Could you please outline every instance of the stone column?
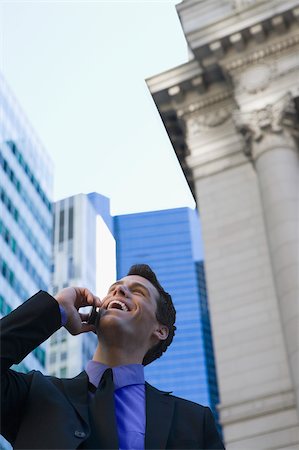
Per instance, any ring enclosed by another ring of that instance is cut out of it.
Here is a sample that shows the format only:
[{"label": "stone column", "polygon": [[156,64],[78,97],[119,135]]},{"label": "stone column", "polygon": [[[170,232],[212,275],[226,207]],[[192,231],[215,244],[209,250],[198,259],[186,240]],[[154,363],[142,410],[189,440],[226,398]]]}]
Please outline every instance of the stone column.
[{"label": "stone column", "polygon": [[241,127],[250,146],[250,152],[257,174],[267,235],[272,268],[288,359],[289,366],[292,377],[294,389],[296,395],[297,411],[299,416],[299,258],[299,154],[295,131],[296,119],[292,98],[287,94],[276,103],[265,108],[251,113]]}]

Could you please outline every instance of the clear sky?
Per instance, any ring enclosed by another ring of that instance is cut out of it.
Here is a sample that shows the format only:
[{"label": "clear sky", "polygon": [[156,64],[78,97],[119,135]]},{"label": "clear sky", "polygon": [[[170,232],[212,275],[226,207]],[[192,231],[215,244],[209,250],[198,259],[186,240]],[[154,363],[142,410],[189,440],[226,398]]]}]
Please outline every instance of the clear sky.
[{"label": "clear sky", "polygon": [[55,169],[54,188],[54,201],[81,192],[86,193],[96,191],[110,198],[112,215],[185,206],[194,207],[194,201],[154,103],[145,82],[146,78],[186,62],[188,58],[186,42],[175,7],[179,0],[97,1],[90,2],[60,1],[0,1],[1,69],[30,121],[53,160]]}]

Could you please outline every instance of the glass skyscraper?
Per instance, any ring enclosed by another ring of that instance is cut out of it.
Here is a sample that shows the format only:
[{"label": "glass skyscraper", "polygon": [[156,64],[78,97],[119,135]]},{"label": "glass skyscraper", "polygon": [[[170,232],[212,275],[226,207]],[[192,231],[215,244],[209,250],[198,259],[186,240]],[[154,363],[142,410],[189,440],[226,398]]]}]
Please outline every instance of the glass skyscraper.
[{"label": "glass skyscraper", "polygon": [[[0,317],[6,315],[39,290],[49,290],[51,277],[52,231],[52,208],[51,204],[53,175],[53,167],[52,162],[6,83],[0,72]],[[24,372],[34,369],[46,372],[46,365],[45,342],[38,347],[13,369]],[[10,444],[0,435],[0,448],[7,449],[11,448]]]},{"label": "glass skyscraper", "polygon": [[217,419],[216,405],[218,401],[218,394],[207,296],[204,273],[203,254],[200,237],[200,224],[196,210],[192,210],[187,207],[160,211],[114,216],[114,234],[116,239],[117,259],[117,278],[125,276],[130,266],[137,263],[148,263],[156,273],[159,280],[163,286],[172,296],[177,312],[177,330],[173,342],[165,354],[153,363],[146,367],[146,379],[156,387],[168,391],[173,391],[173,394],[211,407]]},{"label": "glass skyscraper", "polygon": [[[52,162],[0,73],[0,316],[6,315],[40,289],[48,290],[50,286],[52,244],[51,246],[52,230],[52,209],[51,202],[53,177]],[[43,344],[28,355],[16,369],[27,372],[33,368],[45,372],[45,350]]]}]

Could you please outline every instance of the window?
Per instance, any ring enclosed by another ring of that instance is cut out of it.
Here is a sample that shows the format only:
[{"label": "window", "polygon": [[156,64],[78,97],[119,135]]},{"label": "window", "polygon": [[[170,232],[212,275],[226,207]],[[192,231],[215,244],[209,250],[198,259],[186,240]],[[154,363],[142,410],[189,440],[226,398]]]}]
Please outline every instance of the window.
[{"label": "window", "polygon": [[52,364],[56,362],[56,352],[52,352],[50,355],[49,361],[51,365]]},{"label": "window", "polygon": [[60,372],[60,377],[66,377],[67,373],[67,368],[65,367],[61,367]]},{"label": "window", "polygon": [[60,357],[61,361],[63,361],[67,359],[67,352],[65,351],[61,353],[61,359]]},{"label": "window", "polygon": [[[51,212],[52,208],[52,206],[50,202],[41,188],[38,182],[35,178],[30,169],[28,165],[23,158],[23,157],[15,142],[14,142],[10,140],[6,141],[7,146],[8,145],[12,152],[16,157],[19,163],[25,172],[28,176],[30,180],[33,185],[50,212]],[[19,192],[20,188],[21,187],[17,186],[16,186]]]},{"label": "window", "polygon": [[73,259],[73,257],[69,257],[68,260],[68,278],[69,280],[73,278],[74,278],[75,274]]},{"label": "window", "polygon": [[52,338],[50,339],[51,345],[53,345],[57,344],[57,337],[56,333],[50,337]]},{"label": "window", "polygon": [[43,367],[45,367],[45,353],[44,349],[38,347],[34,349],[32,353],[38,360]]},{"label": "window", "polygon": [[61,329],[61,342],[66,342],[67,340],[67,331],[65,329]]},{"label": "window", "polygon": [[59,222],[59,243],[63,242],[64,234],[64,210],[62,210],[60,211]]},{"label": "window", "polygon": [[69,240],[73,239],[73,225],[74,211],[73,207],[70,207],[69,210],[69,215],[68,232],[68,238]]},{"label": "window", "polygon": [[53,289],[53,295],[56,295],[58,291],[58,286],[54,286]]}]

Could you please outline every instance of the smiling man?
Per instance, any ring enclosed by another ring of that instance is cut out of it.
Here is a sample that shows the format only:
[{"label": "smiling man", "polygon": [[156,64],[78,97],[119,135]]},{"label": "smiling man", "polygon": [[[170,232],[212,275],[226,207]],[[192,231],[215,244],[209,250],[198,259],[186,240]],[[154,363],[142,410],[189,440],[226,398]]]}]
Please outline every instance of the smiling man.
[{"label": "smiling man", "polygon": [[[171,343],[175,332],[175,310],[171,297],[162,287],[148,265],[136,265],[131,267],[127,276],[113,284],[102,301],[85,288],[71,287],[63,289],[54,298],[42,290],[3,319],[1,325],[1,434],[10,441],[15,449],[121,449],[125,450],[162,449],[223,449],[210,409],[158,390],[144,381],[144,366],[159,358]],[[92,331],[97,333],[98,344],[92,360],[87,363],[86,370],[71,380],[45,376],[35,370],[25,375],[10,369],[11,365],[18,363],[29,353],[63,325],[73,335]],[[87,315],[79,312],[80,307],[95,305],[98,309],[95,325],[89,324]]]}]

